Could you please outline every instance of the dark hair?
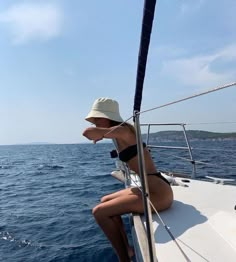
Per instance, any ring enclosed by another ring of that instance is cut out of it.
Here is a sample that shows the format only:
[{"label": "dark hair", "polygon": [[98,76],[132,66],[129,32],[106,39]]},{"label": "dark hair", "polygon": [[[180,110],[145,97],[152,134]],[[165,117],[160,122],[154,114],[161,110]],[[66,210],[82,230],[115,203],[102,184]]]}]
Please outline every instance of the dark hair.
[{"label": "dark hair", "polygon": [[132,132],[135,134],[135,130],[134,126],[130,124],[125,122],[123,123],[111,120],[110,119],[110,123],[111,127],[120,125],[123,126],[127,126],[131,131]]},{"label": "dark hair", "polygon": [[121,122],[119,122],[112,120],[109,119],[110,123],[110,125],[111,127],[116,126],[121,124]]}]

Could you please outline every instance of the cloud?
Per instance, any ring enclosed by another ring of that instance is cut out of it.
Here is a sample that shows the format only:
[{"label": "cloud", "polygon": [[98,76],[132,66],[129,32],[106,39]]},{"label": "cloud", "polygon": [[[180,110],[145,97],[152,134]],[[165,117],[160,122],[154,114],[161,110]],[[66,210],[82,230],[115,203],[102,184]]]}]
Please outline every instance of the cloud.
[{"label": "cloud", "polygon": [[170,59],[174,57],[177,58],[177,57],[181,57],[187,54],[187,53],[186,49],[177,47],[175,46],[165,45],[160,46],[152,47],[150,56],[156,57],[154,58],[157,59],[161,57],[165,57],[165,59]]},{"label": "cloud", "polygon": [[185,1],[181,1],[180,5],[179,6],[180,10],[182,15],[187,15],[185,14],[189,15],[190,13],[198,11],[205,3],[207,1],[203,0],[189,0]]},{"label": "cloud", "polygon": [[61,11],[58,6],[50,4],[40,4],[24,3],[11,6],[9,9],[4,12],[0,13],[0,23],[3,23],[7,25],[13,37],[12,41],[15,44],[23,44],[33,40],[47,40],[51,38],[57,37],[61,32],[62,15]]},{"label": "cloud", "polygon": [[226,59],[227,60],[236,60],[236,44],[234,45],[227,46],[226,48],[225,48],[221,50],[220,51],[218,54],[219,57],[222,57]]},{"label": "cloud", "polygon": [[235,81],[235,77],[236,73],[235,66],[232,66],[232,64],[236,65],[236,45],[232,45],[226,47],[221,50],[210,55],[204,55],[185,58],[169,59],[163,63],[162,74],[166,75],[175,79],[185,85],[196,86],[201,86],[205,87],[209,85],[217,85],[231,81]]}]

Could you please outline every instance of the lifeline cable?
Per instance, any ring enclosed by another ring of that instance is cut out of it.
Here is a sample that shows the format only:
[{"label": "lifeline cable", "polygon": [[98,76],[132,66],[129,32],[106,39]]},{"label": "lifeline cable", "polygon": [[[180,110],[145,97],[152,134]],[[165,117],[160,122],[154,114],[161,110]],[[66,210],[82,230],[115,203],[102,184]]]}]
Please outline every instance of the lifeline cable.
[{"label": "lifeline cable", "polygon": [[[148,196],[147,197],[147,198],[150,204],[157,215],[163,227],[164,227],[171,238],[177,246],[177,247],[185,258],[187,262],[191,262],[191,261],[185,253],[181,247],[172,233],[169,228],[164,222],[159,213],[154,206]],[[142,193],[142,190],[138,184],[130,177],[133,182]]]}]

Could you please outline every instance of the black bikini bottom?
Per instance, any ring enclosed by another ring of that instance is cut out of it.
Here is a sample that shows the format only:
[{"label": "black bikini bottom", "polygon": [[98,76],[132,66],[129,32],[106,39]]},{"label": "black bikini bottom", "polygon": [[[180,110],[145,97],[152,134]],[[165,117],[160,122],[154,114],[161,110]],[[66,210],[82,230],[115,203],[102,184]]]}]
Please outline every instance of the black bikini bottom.
[{"label": "black bikini bottom", "polygon": [[149,176],[153,175],[158,177],[164,181],[168,184],[170,185],[169,181],[163,176],[162,176],[160,172],[156,172],[158,173],[146,174]]}]

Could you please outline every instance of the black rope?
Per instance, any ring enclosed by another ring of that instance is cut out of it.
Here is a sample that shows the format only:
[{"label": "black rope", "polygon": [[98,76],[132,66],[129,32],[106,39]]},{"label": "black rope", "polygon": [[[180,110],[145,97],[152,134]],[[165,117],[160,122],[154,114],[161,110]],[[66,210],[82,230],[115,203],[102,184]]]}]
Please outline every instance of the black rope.
[{"label": "black rope", "polygon": [[145,75],[147,59],[150,40],[151,34],[154,15],[155,10],[156,0],[146,0],[144,4],[142,25],[141,38],[139,51],[138,62],[137,70],[136,83],[136,87],[134,101],[134,106],[133,111],[140,112],[142,98],[142,94]]}]

